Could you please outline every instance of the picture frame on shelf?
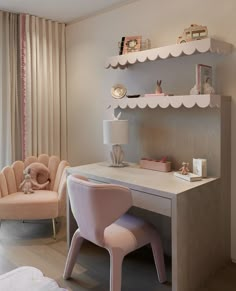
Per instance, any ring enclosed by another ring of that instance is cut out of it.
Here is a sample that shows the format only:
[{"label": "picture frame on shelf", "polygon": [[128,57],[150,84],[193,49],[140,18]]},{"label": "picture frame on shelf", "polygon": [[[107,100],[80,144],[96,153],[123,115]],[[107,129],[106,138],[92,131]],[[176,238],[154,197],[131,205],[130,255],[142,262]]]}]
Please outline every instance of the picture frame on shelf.
[{"label": "picture frame on shelf", "polygon": [[142,37],[140,36],[129,36],[124,38],[123,47],[123,49],[122,54],[126,54],[132,52],[136,52],[141,50],[141,45]]},{"label": "picture frame on shelf", "polygon": [[196,64],[196,87],[198,91],[198,94],[204,94],[204,84],[207,83],[211,86],[212,86],[212,67],[208,65],[200,64]]}]

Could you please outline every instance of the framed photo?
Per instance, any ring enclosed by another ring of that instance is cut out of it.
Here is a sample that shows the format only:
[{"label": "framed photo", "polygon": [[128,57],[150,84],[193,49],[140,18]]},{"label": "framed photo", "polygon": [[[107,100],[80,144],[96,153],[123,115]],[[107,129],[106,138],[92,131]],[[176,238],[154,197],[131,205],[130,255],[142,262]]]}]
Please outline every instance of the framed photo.
[{"label": "framed photo", "polygon": [[204,94],[203,86],[206,82],[210,85],[212,86],[212,67],[207,65],[201,64],[197,64],[196,67],[196,85],[198,89],[199,93],[200,94]]},{"label": "framed photo", "polygon": [[123,49],[122,54],[126,54],[132,52],[140,51],[141,47],[141,41],[142,37],[140,36],[128,36],[130,37],[126,37],[124,38]]}]

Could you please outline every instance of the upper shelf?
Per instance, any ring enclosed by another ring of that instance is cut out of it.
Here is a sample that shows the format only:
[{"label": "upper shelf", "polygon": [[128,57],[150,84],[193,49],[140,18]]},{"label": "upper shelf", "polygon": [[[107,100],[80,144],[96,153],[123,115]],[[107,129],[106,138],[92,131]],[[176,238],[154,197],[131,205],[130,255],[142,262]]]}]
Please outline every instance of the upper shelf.
[{"label": "upper shelf", "polygon": [[130,65],[140,62],[140,63],[148,61],[153,61],[159,59],[165,59],[173,57],[178,57],[184,55],[189,55],[205,53],[209,52],[213,53],[222,54],[227,54],[231,52],[233,47],[231,44],[225,42],[210,38],[205,38],[207,39],[198,40],[180,44],[176,44],[163,47],[155,48],[143,51],[135,52],[117,56],[109,57],[106,62],[105,68],[120,68],[122,69]]},{"label": "upper shelf", "polygon": [[136,107],[140,108],[144,108],[148,107],[153,109],[159,106],[163,108],[171,107],[176,108],[183,106],[187,108],[191,108],[195,106],[195,105],[201,108],[212,107],[220,108],[221,102],[221,98],[226,98],[228,97],[223,97],[219,95],[186,95],[182,96],[157,96],[133,98],[127,98],[127,97],[120,99],[113,99],[111,106],[114,109],[119,108],[123,109],[128,107],[132,109]]}]

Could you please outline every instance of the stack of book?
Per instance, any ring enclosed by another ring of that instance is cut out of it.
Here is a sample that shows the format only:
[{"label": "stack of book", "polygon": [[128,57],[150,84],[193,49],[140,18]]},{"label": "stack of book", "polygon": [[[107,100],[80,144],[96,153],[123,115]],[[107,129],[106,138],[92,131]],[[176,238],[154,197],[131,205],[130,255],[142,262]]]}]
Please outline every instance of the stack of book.
[{"label": "stack of book", "polygon": [[174,175],[179,178],[183,179],[187,181],[191,181],[190,182],[202,180],[202,177],[199,176],[195,174],[189,172],[189,173],[185,175],[181,174],[181,172],[174,172]]}]

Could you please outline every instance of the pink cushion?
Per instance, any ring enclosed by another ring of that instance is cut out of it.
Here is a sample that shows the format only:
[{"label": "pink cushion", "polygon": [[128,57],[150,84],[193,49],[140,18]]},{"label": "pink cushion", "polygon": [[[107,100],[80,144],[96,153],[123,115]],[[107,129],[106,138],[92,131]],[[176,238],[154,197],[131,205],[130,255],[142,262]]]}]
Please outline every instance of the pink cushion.
[{"label": "pink cushion", "polygon": [[49,170],[45,165],[41,163],[36,162],[29,165],[24,169],[27,170],[30,168],[30,172],[31,178],[36,180],[39,184],[42,184],[48,181],[49,177]]},{"label": "pink cushion", "polygon": [[10,219],[14,220],[31,219],[45,219],[56,218],[58,215],[58,193],[53,191],[43,190],[37,190],[32,194],[25,194],[22,192],[17,192],[6,196],[0,199],[0,207],[1,219]]}]

